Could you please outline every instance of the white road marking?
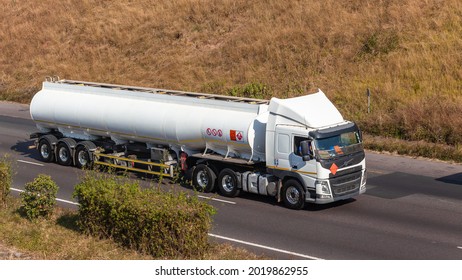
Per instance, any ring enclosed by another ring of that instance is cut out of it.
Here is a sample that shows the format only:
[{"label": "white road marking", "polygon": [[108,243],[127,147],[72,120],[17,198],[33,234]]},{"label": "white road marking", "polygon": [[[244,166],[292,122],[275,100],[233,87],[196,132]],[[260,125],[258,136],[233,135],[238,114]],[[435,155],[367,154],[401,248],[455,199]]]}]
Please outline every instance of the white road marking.
[{"label": "white road marking", "polygon": [[462,246],[457,246],[458,249],[462,249]]},{"label": "white road marking", "polygon": [[80,204],[76,202],[65,200],[57,198],[56,199],[56,200],[62,202],[70,204],[79,206]]},{"label": "white road marking", "polygon": [[[75,202],[62,199],[58,198],[54,199],[57,201],[58,201],[74,205],[80,205],[80,204]],[[23,190],[14,188],[11,188],[9,189],[17,192],[26,192]]]},{"label": "white road marking", "polygon": [[[227,203],[235,205],[237,203],[230,201],[229,201],[218,199],[213,198],[205,196],[197,196],[201,198],[202,198],[216,201],[221,202]],[[70,201],[57,198],[56,199],[56,200],[62,202],[71,204],[75,205],[79,205],[78,203]],[[11,190],[19,192],[24,192],[24,190],[14,188],[10,188]]]},{"label": "white road marking", "polygon": [[255,247],[264,249],[277,252],[286,254],[303,258],[307,259],[318,260],[322,260],[324,259],[308,255],[298,253],[280,249],[267,246],[249,242],[244,241],[231,238],[217,235],[209,233],[208,235],[212,237],[229,241],[237,243]]},{"label": "white road marking", "polygon": [[215,201],[220,202],[231,204],[235,205],[237,203],[235,202],[230,201],[219,199],[218,199],[210,197],[198,195],[199,198],[201,198]]},{"label": "white road marking", "polygon": [[43,164],[32,162],[27,161],[23,160],[16,160],[19,162],[28,164],[40,166],[44,166]]}]

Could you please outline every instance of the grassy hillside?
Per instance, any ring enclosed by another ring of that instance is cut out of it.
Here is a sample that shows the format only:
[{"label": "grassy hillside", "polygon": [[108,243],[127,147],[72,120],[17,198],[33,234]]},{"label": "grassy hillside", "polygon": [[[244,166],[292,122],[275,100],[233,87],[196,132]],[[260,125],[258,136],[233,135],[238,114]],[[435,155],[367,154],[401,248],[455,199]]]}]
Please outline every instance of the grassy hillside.
[{"label": "grassy hillside", "polygon": [[[99,1],[93,0],[36,1],[33,5],[28,1],[0,0],[0,98],[28,102],[47,75],[58,75],[62,78],[230,94],[252,95],[265,98],[295,96],[321,88],[339,107],[345,117],[357,121],[368,134],[394,137],[407,140],[424,140],[431,143],[448,144],[461,152],[462,133],[462,2],[458,0],[390,0],[384,1],[362,0],[339,1],[331,0],[282,1],[276,0],[191,0]],[[372,113],[367,114],[366,88],[372,89]]]}]

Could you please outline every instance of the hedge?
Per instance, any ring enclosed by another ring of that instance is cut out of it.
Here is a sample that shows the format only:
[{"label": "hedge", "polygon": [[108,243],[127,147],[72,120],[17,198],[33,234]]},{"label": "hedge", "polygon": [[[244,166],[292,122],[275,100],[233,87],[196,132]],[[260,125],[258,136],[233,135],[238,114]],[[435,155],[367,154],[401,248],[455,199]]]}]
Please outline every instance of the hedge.
[{"label": "hedge", "polygon": [[166,192],[154,188],[142,189],[138,182],[106,174],[88,172],[83,179],[75,188],[74,197],[79,201],[79,225],[84,233],[105,238],[111,238],[126,247],[150,254],[157,258],[201,258],[208,248],[208,232],[211,226],[212,216],[215,210],[210,205],[200,201],[194,196],[189,196],[182,192]]},{"label": "hedge", "polygon": [[20,194],[22,201],[22,209],[30,220],[36,219],[40,217],[49,217],[53,213],[54,207],[56,203],[56,198],[58,190],[58,186],[52,179],[49,175],[40,174],[32,182],[26,183],[24,189],[26,190]]},{"label": "hedge", "polygon": [[12,182],[12,170],[11,165],[7,158],[5,156],[4,158],[0,158],[0,205],[5,204],[7,196],[9,195]]}]

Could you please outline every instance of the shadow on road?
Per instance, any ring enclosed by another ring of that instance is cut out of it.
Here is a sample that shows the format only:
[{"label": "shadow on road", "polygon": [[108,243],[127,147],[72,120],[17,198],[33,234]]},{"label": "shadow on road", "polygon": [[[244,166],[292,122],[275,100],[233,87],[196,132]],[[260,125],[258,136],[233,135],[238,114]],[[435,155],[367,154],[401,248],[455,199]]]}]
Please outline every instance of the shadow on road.
[{"label": "shadow on road", "polygon": [[459,187],[462,185],[462,173],[460,173],[436,179],[432,177],[428,177],[419,175],[416,175],[400,172],[393,173],[369,178],[368,183],[369,187],[365,194],[386,199],[396,199],[415,194],[422,194],[431,196],[449,198],[462,200],[462,188]]},{"label": "shadow on road", "polygon": [[455,174],[439,178],[436,179],[436,181],[438,181],[446,183],[453,184],[462,185],[462,173],[459,173]]},{"label": "shadow on road", "polygon": [[34,141],[32,140],[25,139],[23,140],[18,142],[10,148],[12,150],[16,152],[25,157],[31,158],[33,159],[40,160],[39,155],[36,149],[34,148],[29,148],[34,145]]},{"label": "shadow on road", "polygon": [[[352,203],[353,202],[357,200],[352,198],[350,199],[344,200],[331,203],[327,204],[320,204],[306,203],[305,206],[303,210],[308,211],[321,211],[333,208]],[[274,206],[276,206],[284,208],[284,204],[281,202],[277,202],[277,198],[269,196],[265,196],[249,193],[242,193],[238,196],[241,198],[268,204]]]}]

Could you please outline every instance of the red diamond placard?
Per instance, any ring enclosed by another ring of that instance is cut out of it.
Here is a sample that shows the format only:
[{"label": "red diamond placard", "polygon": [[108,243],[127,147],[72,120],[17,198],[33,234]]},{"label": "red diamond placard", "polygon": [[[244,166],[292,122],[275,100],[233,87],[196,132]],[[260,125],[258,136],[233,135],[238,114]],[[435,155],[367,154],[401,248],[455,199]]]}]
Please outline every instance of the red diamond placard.
[{"label": "red diamond placard", "polygon": [[330,168],[330,170],[334,176],[336,174],[338,170],[338,167],[334,162]]}]

